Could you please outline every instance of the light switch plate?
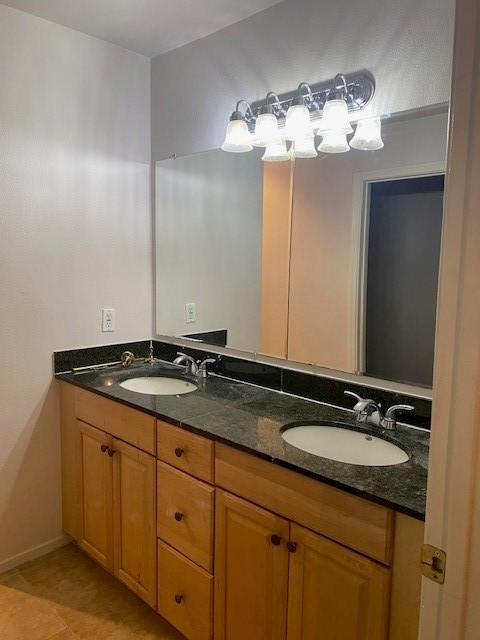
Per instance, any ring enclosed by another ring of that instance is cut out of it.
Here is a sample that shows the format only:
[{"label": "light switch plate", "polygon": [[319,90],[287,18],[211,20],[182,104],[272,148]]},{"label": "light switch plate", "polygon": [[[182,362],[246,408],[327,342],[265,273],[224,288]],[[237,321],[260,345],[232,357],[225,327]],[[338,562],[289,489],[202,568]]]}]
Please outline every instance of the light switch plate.
[{"label": "light switch plate", "polygon": [[185,319],[186,323],[192,323],[196,321],[196,304],[192,302],[193,303],[186,303],[185,306]]},{"label": "light switch plate", "polygon": [[102,332],[115,332],[115,309],[102,309]]}]

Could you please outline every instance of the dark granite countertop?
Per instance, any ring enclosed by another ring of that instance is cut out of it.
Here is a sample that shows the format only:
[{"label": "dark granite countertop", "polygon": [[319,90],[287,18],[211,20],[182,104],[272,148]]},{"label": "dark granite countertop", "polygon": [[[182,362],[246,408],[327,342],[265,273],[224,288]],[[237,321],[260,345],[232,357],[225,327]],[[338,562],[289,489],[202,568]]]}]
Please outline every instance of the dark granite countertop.
[{"label": "dark granite countertop", "polygon": [[[135,377],[166,375],[182,377],[182,369],[171,364],[162,362],[154,365],[135,364],[127,369],[117,366],[104,370],[57,374],[56,378],[120,402],[187,429],[208,436],[357,495],[387,506],[419,519],[424,519],[425,513],[429,433],[400,425],[395,433],[381,432],[376,428],[360,429],[352,420],[352,412],[213,375],[200,382],[199,390],[180,396],[154,396],[129,391],[119,386],[119,382]],[[411,456],[408,461],[398,465],[382,467],[370,467],[341,463],[307,453],[288,444],[281,437],[281,428],[292,421],[330,421],[382,437],[401,446]]]}]

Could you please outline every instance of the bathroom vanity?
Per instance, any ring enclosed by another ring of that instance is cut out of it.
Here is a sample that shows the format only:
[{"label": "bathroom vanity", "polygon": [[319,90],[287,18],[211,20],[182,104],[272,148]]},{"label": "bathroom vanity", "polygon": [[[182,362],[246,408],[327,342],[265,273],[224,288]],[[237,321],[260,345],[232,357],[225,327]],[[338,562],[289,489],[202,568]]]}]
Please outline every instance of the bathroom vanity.
[{"label": "bathroom vanity", "polygon": [[352,426],[352,413],[215,376],[208,377],[194,393],[174,396],[138,394],[120,386],[121,382],[140,375],[161,376],[176,369],[166,364],[134,366],[132,372],[118,367],[105,371],[59,374],[62,404],[63,527],[86,553],[114,575],[191,640],[315,638],[322,628],[322,637],[349,640],[413,640],[417,635],[420,587],[420,549],[422,544],[427,442],[422,432],[400,427],[395,437],[409,455],[409,462],[389,467],[366,467],[331,461],[298,450],[281,439],[281,425],[300,420],[322,419]]}]

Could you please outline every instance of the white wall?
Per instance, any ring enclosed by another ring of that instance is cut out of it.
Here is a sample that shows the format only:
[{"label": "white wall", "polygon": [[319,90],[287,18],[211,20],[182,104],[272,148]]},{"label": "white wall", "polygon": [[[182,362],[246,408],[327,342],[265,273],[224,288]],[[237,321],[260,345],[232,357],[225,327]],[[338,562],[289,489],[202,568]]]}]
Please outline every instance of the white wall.
[{"label": "white wall", "polygon": [[[227,154],[220,150],[160,161],[156,167],[156,325],[158,334],[179,336],[187,334],[227,329],[227,347],[254,352],[259,349],[263,164],[260,153],[240,154]],[[185,303],[196,303],[196,323],[185,323]]]},{"label": "white wall", "polygon": [[[58,403],[57,390],[52,378],[52,351],[57,349],[141,338],[151,335],[151,223],[149,207],[150,111],[149,96],[150,64],[148,59],[85,35],[0,5],[0,488],[0,568],[13,557],[61,536]],[[117,332],[108,334],[100,333],[100,310],[103,305],[117,309]]]},{"label": "white wall", "polygon": [[219,147],[223,139],[226,122],[237,100],[242,97],[252,101],[264,97],[269,89],[281,92],[294,89],[300,81],[315,82],[332,78],[336,73],[367,69],[374,74],[378,85],[373,108],[383,114],[436,104],[449,100],[452,52],[454,0],[300,0],[288,0],[207,37],[158,57],[152,61],[152,156],[154,160]]}]

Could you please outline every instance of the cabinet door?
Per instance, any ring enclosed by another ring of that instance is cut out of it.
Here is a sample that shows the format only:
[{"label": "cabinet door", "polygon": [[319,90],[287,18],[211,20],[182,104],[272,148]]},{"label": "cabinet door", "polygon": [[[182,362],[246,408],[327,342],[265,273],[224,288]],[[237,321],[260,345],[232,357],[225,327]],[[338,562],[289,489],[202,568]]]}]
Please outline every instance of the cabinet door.
[{"label": "cabinet door", "polygon": [[288,553],[286,547],[289,534],[289,522],[259,507],[218,489],[216,505],[215,598],[215,640],[284,640],[286,632],[287,590],[288,584]]},{"label": "cabinet door", "polygon": [[114,540],[115,551],[114,562],[114,574],[151,606],[156,608],[156,554],[155,473],[156,469],[155,460],[152,456],[119,440],[113,439],[113,450]]},{"label": "cabinet door", "polygon": [[112,459],[107,453],[112,444],[111,437],[100,430],[78,420],[77,423],[80,434],[81,503],[81,521],[79,545],[107,570],[113,570],[113,531],[112,508]]},{"label": "cabinet door", "polygon": [[290,554],[288,609],[288,640],[385,640],[387,636],[387,626],[390,586],[390,570],[342,546],[297,525],[291,524],[291,540],[296,543],[296,551]]}]

